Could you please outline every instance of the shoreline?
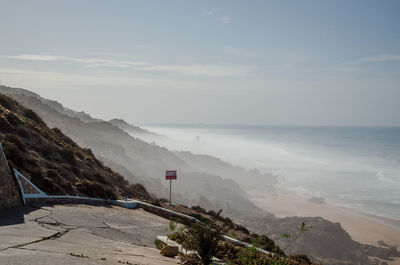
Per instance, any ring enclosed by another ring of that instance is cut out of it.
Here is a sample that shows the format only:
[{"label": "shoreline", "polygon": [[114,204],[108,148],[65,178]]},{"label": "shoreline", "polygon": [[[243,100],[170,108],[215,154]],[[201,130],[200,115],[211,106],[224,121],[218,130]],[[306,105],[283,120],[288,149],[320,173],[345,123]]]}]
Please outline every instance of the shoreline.
[{"label": "shoreline", "polygon": [[400,220],[391,219],[361,212],[353,209],[332,205],[328,203],[319,203],[311,202],[306,198],[300,196],[283,190],[278,190],[273,193],[268,193],[259,191],[249,190],[247,192],[250,199],[255,205],[264,210],[273,214],[278,217],[303,216],[313,217],[318,216],[335,223],[340,223],[344,230],[350,235],[353,240],[370,245],[379,246],[378,241],[382,241],[389,245],[400,247]]}]

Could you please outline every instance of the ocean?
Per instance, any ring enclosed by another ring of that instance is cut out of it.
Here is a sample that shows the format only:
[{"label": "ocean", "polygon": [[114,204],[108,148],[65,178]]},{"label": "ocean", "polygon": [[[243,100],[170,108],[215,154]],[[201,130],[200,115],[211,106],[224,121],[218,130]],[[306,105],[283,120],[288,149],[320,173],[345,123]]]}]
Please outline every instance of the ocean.
[{"label": "ocean", "polygon": [[314,196],[323,197],[329,203],[356,209],[363,212],[396,219],[400,219],[400,128],[390,127],[324,127],[302,126],[256,126],[234,125],[209,125],[205,124],[189,125],[144,124],[140,126],[167,137],[163,140],[156,142],[172,150],[186,150],[194,153],[213,155],[233,164],[247,168],[257,168],[261,171],[271,173],[279,176],[279,187],[292,191],[302,196],[309,197]]}]

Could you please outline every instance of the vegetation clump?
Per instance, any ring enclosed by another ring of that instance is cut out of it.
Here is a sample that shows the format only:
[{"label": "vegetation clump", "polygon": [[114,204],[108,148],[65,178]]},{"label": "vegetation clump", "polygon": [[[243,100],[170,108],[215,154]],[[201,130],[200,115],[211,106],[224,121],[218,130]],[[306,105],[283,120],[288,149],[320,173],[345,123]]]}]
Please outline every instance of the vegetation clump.
[{"label": "vegetation clump", "polygon": [[75,183],[76,188],[82,193],[90,197],[94,197],[108,199],[117,199],[117,198],[116,194],[112,191],[112,189],[101,184],[97,182],[94,182],[85,180],[85,181]]},{"label": "vegetation clump", "polygon": [[113,199],[124,196],[150,200],[152,198],[141,184],[132,184],[127,181],[119,174],[107,167],[95,157],[90,149],[81,148],[72,140],[56,128],[50,129],[36,113],[22,106],[14,100],[0,93],[0,141],[11,167],[15,168],[28,178],[37,186],[48,194],[59,195],[75,195]]},{"label": "vegetation clump", "polygon": [[3,141],[3,149],[8,158],[12,163],[13,165],[17,167],[24,168],[25,166],[25,160],[19,149],[17,145],[11,142],[7,141]]},{"label": "vegetation clump", "polygon": [[43,121],[36,113],[29,109],[25,109],[24,112],[25,117],[32,120],[33,121],[39,124],[46,124]]}]

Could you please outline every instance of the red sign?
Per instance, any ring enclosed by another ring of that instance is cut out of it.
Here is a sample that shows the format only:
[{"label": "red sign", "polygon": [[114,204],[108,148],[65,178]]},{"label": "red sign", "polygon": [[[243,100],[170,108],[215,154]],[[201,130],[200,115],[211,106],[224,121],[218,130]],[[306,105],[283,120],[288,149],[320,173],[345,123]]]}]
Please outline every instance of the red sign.
[{"label": "red sign", "polygon": [[166,171],[166,180],[178,179],[177,178],[177,171],[175,170],[169,170],[171,171]]}]

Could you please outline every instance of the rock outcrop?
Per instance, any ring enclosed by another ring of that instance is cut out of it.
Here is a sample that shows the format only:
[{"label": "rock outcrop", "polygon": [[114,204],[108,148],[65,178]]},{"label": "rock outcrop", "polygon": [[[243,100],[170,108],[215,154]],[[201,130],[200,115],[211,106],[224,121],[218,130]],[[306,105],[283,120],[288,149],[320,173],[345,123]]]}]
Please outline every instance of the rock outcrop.
[{"label": "rock outcrop", "polygon": [[178,247],[176,246],[172,246],[166,245],[168,246],[165,246],[161,249],[160,254],[167,257],[174,257],[178,255],[179,251]]}]

